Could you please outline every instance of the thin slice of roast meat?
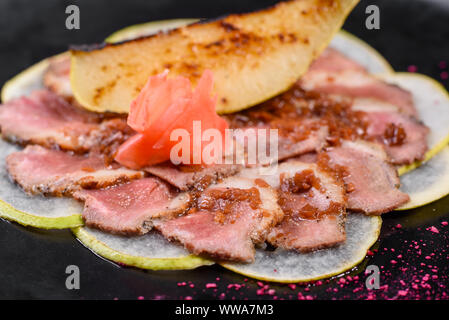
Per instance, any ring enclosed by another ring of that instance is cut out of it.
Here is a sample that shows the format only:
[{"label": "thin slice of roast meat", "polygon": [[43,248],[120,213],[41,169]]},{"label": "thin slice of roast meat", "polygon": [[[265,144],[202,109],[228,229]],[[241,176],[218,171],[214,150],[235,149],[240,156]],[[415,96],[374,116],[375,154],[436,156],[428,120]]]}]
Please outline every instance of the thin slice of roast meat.
[{"label": "thin slice of roast meat", "polygon": [[81,190],[74,193],[74,197],[79,200],[85,202],[84,205],[83,217],[87,226],[94,227],[110,233],[129,235],[143,234],[151,230],[153,220],[163,218],[172,217],[183,212],[188,208],[191,198],[189,194],[185,193],[180,193],[174,188],[157,178],[151,177],[135,180],[128,183],[98,190]]},{"label": "thin slice of roast meat", "polygon": [[143,172],[126,169],[116,164],[107,165],[103,156],[94,154],[91,154],[87,156],[75,155],[56,150],[51,150],[38,146],[28,146],[22,151],[16,152],[9,155],[6,160],[8,172],[12,179],[16,182],[27,192],[31,194],[39,194],[59,196],[65,196],[70,195],[81,188],[101,188],[143,177]]},{"label": "thin slice of roast meat", "polygon": [[160,178],[183,191],[188,190],[193,188],[200,189],[223,178],[233,175],[238,172],[241,167],[242,166],[229,164],[217,164],[208,166],[202,165],[174,165],[169,162],[146,167],[143,170],[151,174]]},{"label": "thin slice of roast meat", "polygon": [[[305,119],[301,120],[289,119],[284,125],[277,122],[265,127],[255,127],[243,128],[236,132],[235,136],[237,143],[244,147],[244,152],[248,155],[246,163],[250,166],[259,165],[261,155],[265,159],[276,158],[277,161],[280,161],[306,153],[321,150],[325,145],[327,136],[329,134],[327,126],[322,126],[318,120],[311,120]],[[251,159],[250,152],[259,148],[261,135],[257,134],[259,129],[277,129],[278,131],[273,140],[269,140],[269,132],[264,130],[262,134],[267,136],[266,138],[265,150],[260,150],[256,157]],[[277,158],[274,154],[273,151],[277,152]],[[272,141],[275,145],[271,146]]]},{"label": "thin slice of roast meat", "polygon": [[180,241],[190,252],[199,255],[206,255],[218,259],[245,262],[253,262],[255,254],[254,244],[263,242],[269,230],[282,219],[283,214],[277,203],[276,192],[267,185],[259,186],[253,180],[234,177],[230,177],[217,184],[211,186],[205,190],[197,200],[196,206],[187,215],[167,221],[155,222],[155,226],[167,239]]},{"label": "thin slice of roast meat", "polygon": [[388,161],[388,157],[381,145],[362,141],[350,142],[345,140],[340,147],[330,148],[325,154],[319,155],[319,162],[324,166],[331,168],[337,175],[343,179],[346,186],[348,199],[347,206],[349,210],[360,212],[371,215],[379,215],[390,211],[404,204],[409,201],[409,196],[399,190],[400,182],[396,168]]},{"label": "thin slice of roast meat", "polygon": [[333,176],[323,170],[313,163],[306,163],[292,160],[281,164],[271,172],[260,173],[259,168],[242,170],[239,175],[253,178],[258,177],[277,190],[279,198],[278,202],[284,213],[284,219],[268,233],[267,240],[274,246],[301,252],[308,252],[324,248],[332,247],[346,241],[345,222],[346,213],[345,208],[345,190],[342,184],[335,180]]},{"label": "thin slice of roast meat", "polygon": [[60,97],[47,90],[38,90],[30,94],[30,96],[18,98],[0,106],[0,124],[2,136],[7,139],[24,144],[27,143],[39,144],[48,147],[59,146],[64,149],[75,150],[79,149],[83,141],[89,134],[92,130],[96,129],[100,120],[98,115],[75,108]]},{"label": "thin slice of roast meat", "polygon": [[111,118],[103,121],[82,140],[80,138],[80,149],[94,153],[99,153],[103,155],[112,163],[115,154],[119,147],[135,133],[128,125],[125,118]]},{"label": "thin slice of roast meat", "polygon": [[383,145],[388,155],[391,159],[392,163],[399,165],[404,164],[409,164],[417,160],[423,160],[425,154],[428,149],[427,138],[430,129],[421,123],[413,117],[401,113],[396,110],[394,106],[386,104],[376,100],[366,99],[354,99],[354,103],[352,108],[363,112],[363,120],[367,123],[366,132],[366,137],[374,139]]},{"label": "thin slice of roast meat", "polygon": [[25,97],[18,98],[0,106],[0,127],[3,138],[22,144],[38,144],[48,148],[55,147],[80,153],[90,151],[99,151],[111,154],[115,152],[116,148],[134,133],[126,124],[126,119],[120,117],[103,121],[104,115],[97,114],[80,109],[68,103],[62,98],[47,90],[38,90]]},{"label": "thin slice of roast meat", "polygon": [[[274,158],[273,151],[277,152],[277,161],[279,161],[313,151],[319,151],[325,146],[327,137],[329,133],[327,125],[318,118],[309,115],[304,116],[301,109],[293,106],[282,108],[289,101],[284,101],[284,96],[290,93],[287,93],[248,110],[226,116],[230,126],[234,131],[234,135],[236,142],[243,146],[245,153],[249,155],[251,151],[258,150],[258,157],[268,158]],[[248,156],[247,163],[250,165],[255,165],[261,162]],[[275,129],[278,130],[274,135],[268,130]],[[264,146],[265,141],[265,150],[259,150],[260,146]],[[280,99],[282,106],[278,106]],[[270,134],[274,139],[270,141]],[[262,137],[266,141],[260,140]],[[273,147],[270,143],[274,143]]]},{"label": "thin slice of roast meat", "polygon": [[59,96],[62,97],[71,103],[75,101],[71,87],[70,80],[70,55],[63,54],[50,58],[49,62],[49,66],[45,73],[43,78],[43,82],[46,88],[47,88]]},{"label": "thin slice of roast meat", "polygon": [[389,103],[398,107],[402,113],[412,116],[417,116],[417,112],[414,106],[411,93],[395,85],[386,83],[378,79],[371,75],[361,66],[334,49],[328,47],[321,55],[311,66],[306,74],[301,77],[300,84],[305,90],[310,90],[333,95],[349,96],[355,98],[371,98],[383,101]]}]

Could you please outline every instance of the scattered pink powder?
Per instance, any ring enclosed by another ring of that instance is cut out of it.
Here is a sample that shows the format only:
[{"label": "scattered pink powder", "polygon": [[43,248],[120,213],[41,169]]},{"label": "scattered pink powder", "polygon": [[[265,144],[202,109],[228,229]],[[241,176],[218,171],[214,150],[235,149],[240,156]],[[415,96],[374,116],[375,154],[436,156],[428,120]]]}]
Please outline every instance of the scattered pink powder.
[{"label": "scattered pink powder", "polygon": [[407,290],[399,290],[398,293],[399,296],[406,296],[408,292]]},{"label": "scattered pink powder", "polygon": [[426,229],[434,233],[439,233],[439,230],[434,226],[432,226],[429,228]]}]

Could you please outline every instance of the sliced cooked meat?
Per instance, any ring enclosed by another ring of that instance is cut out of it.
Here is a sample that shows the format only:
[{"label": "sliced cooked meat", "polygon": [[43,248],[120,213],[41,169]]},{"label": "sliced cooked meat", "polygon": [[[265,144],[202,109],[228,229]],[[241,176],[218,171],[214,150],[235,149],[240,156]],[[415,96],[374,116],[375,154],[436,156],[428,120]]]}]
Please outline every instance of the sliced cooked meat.
[{"label": "sliced cooked meat", "polygon": [[[266,127],[255,127],[243,128],[235,133],[236,142],[243,146],[244,152],[249,155],[252,150],[259,150],[258,147],[259,144],[257,130],[260,129],[279,129],[278,134],[274,140],[277,145],[274,150],[277,150],[277,159],[272,160],[280,161],[306,153],[320,150],[325,146],[327,137],[329,133],[327,126],[321,126],[317,120],[305,120],[295,121],[295,119],[289,119],[288,124],[290,133],[286,133],[286,125],[281,125],[278,123],[273,123]],[[274,156],[271,151],[270,141],[267,137],[265,153],[261,150],[257,157],[264,157],[260,159],[257,158],[252,160],[248,157],[247,161],[248,165],[255,165],[262,160]]]},{"label": "sliced cooked meat", "polygon": [[18,98],[0,106],[0,125],[2,134],[4,138],[22,143],[28,143],[39,144],[47,147],[51,147],[55,145],[65,149],[76,150],[80,148],[83,140],[87,137],[92,130],[96,129],[99,118],[97,115],[77,109],[69,104],[63,99],[47,90],[34,91],[29,97]]},{"label": "sliced cooked meat", "polygon": [[60,97],[47,90],[34,91],[29,97],[18,98],[0,106],[0,126],[3,138],[23,144],[38,144],[48,148],[56,147],[77,152],[97,151],[112,152],[132,134],[132,130],[128,127],[124,118],[109,119],[101,122],[104,116],[79,109],[73,106]]},{"label": "sliced cooked meat", "polygon": [[207,255],[219,259],[247,262],[253,262],[255,253],[254,244],[264,241],[266,234],[282,217],[282,212],[277,204],[276,192],[268,186],[259,186],[252,180],[234,177],[230,177],[218,184],[213,185],[204,191],[197,201],[196,209],[184,216],[167,221],[155,222],[155,226],[166,238],[179,241],[191,252],[198,255]]},{"label": "sliced cooked meat", "polygon": [[[318,151],[324,147],[326,143],[326,139],[329,133],[327,125],[320,121],[319,117],[308,116],[304,116],[300,107],[296,108],[296,104],[301,105],[306,103],[303,97],[289,97],[295,89],[291,89],[287,93],[248,110],[227,116],[230,127],[234,129],[236,142],[243,146],[243,150],[248,154],[253,150],[259,150],[259,145],[263,145],[259,139],[261,135],[266,141],[265,153],[260,149],[259,156],[265,159],[253,159],[249,156],[247,160],[249,165],[255,165],[268,158],[276,156],[269,149],[277,150],[277,159],[272,159],[278,161],[313,151]],[[278,146],[270,146],[270,129],[276,129],[277,133],[274,137],[274,141]],[[291,104],[289,106],[284,108],[287,104]]]},{"label": "sliced cooked meat", "polygon": [[300,82],[302,87],[307,90],[312,90],[328,94],[335,95],[347,96],[355,98],[372,98],[386,102],[396,106],[400,109],[402,113],[412,116],[417,116],[417,112],[414,106],[412,96],[408,91],[402,89],[397,86],[389,84],[377,79],[368,73],[364,68],[334,49],[327,49],[323,53],[311,66],[306,74],[301,77]]},{"label": "sliced cooked meat", "polygon": [[95,153],[99,153],[107,157],[111,162],[116,153],[121,144],[122,144],[130,137],[136,133],[128,126],[125,118],[114,118],[105,120],[102,122],[93,130],[89,134],[84,140],[80,140],[83,150]]},{"label": "sliced cooked meat", "polygon": [[286,249],[292,249],[301,252],[309,252],[331,247],[333,247],[345,242],[346,238],[345,225],[345,217],[342,215],[326,215],[321,218],[313,220],[303,220],[295,221],[295,219],[285,219],[279,226],[275,227],[269,235],[268,240],[272,245]]},{"label": "sliced cooked meat", "polygon": [[203,186],[216,182],[219,179],[227,177],[237,173],[241,166],[238,165],[219,164],[208,166],[188,166],[184,165],[176,166],[170,163],[164,163],[162,164],[156,165],[144,168],[145,171],[162,179],[181,190],[188,190],[197,186],[197,184],[203,184]]},{"label": "sliced cooked meat", "polygon": [[284,219],[268,233],[267,239],[272,245],[286,249],[291,249],[301,252],[307,252],[337,245],[345,241],[346,237],[344,224],[346,215],[344,189],[343,185],[339,183],[330,175],[322,170],[315,164],[291,160],[281,164],[268,175],[260,175],[259,168],[243,170],[239,175],[246,177],[262,179],[278,191],[278,202],[284,213]]},{"label": "sliced cooked meat", "polygon": [[74,102],[73,92],[72,91],[70,81],[70,55],[60,55],[50,58],[49,66],[45,73],[43,78],[43,82],[46,88],[47,88],[59,96],[60,96],[72,103]]},{"label": "sliced cooked meat", "polygon": [[278,159],[279,161],[283,160],[300,155],[315,151],[320,151],[324,147],[326,143],[326,139],[329,135],[328,126],[324,126],[311,131],[309,135],[305,140],[299,141],[295,141],[291,139],[287,138],[280,138],[279,141]]},{"label": "sliced cooked meat", "polygon": [[331,148],[327,151],[328,163],[327,165],[335,170],[343,179],[347,187],[348,195],[347,208],[351,210],[365,213],[371,215],[379,215],[390,211],[409,201],[409,196],[399,190],[400,182],[397,172],[394,166],[389,163],[387,155],[381,146],[377,144],[359,141],[355,142],[346,141],[339,147]]},{"label": "sliced cooked meat", "polygon": [[294,158],[289,159],[289,161],[296,161],[308,163],[317,163],[318,159],[318,154],[314,152],[311,152]]},{"label": "sliced cooked meat", "polygon": [[143,234],[149,231],[152,227],[153,220],[159,218],[170,217],[183,212],[188,208],[190,201],[190,196],[186,193],[179,193],[167,184],[157,178],[144,178],[120,185],[100,190],[81,190],[73,194],[75,198],[85,202],[84,206],[83,217],[87,226],[94,227],[110,233],[131,235],[134,234]]},{"label": "sliced cooked meat", "polygon": [[391,159],[392,163],[399,165],[404,164],[409,164],[417,160],[423,160],[428,147],[427,142],[427,137],[429,133],[429,128],[425,126],[412,117],[394,112],[374,111],[365,113],[364,118],[368,125],[366,131],[367,137],[372,138],[383,144],[388,155]]},{"label": "sliced cooked meat", "polygon": [[38,146],[28,146],[22,151],[13,153],[8,156],[6,161],[8,171],[13,180],[17,182],[26,192],[33,194],[56,195],[54,196],[69,195],[81,188],[103,188],[118,183],[126,182],[143,176],[142,172],[126,169],[116,164],[106,165],[105,160],[102,156],[93,154],[88,156],[73,155],[61,151],[51,150]]}]

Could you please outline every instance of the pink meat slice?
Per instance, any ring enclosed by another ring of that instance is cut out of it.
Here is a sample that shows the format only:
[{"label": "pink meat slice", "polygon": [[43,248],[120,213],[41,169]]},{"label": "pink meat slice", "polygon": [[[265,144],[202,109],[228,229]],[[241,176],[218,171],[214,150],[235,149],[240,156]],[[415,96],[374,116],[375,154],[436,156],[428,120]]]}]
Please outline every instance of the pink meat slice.
[{"label": "pink meat slice", "polygon": [[[267,137],[266,152],[261,152],[262,157],[266,156],[267,157],[272,156],[270,152],[270,148],[277,149],[277,161],[281,161],[290,158],[295,157],[310,152],[321,150],[326,144],[326,139],[329,135],[328,126],[316,126],[317,119],[303,119],[298,124],[298,129],[303,128],[305,129],[310,127],[309,133],[305,139],[297,140],[290,136],[277,135],[278,139],[275,139],[276,146],[271,147],[269,139]],[[276,126],[271,126],[269,124],[265,126],[242,128],[235,140],[243,146],[246,153],[254,150],[258,150],[258,146],[257,129],[277,129]],[[253,161],[248,165],[254,165],[258,162]],[[248,139],[252,134],[255,138],[253,139]]]},{"label": "pink meat slice", "polygon": [[47,90],[33,91],[30,96],[18,98],[0,106],[0,127],[3,138],[22,144],[37,144],[49,148],[55,147],[80,153],[91,151],[100,152],[108,155],[112,155],[120,145],[135,133],[126,123],[126,119],[122,117],[110,118],[103,120],[104,115],[97,114],[85,111],[70,104],[59,96]]},{"label": "pink meat slice", "polygon": [[215,213],[206,211],[200,211],[156,225],[156,226],[167,239],[180,241],[187,250],[197,255],[207,255],[217,259],[247,262],[253,262],[255,253],[254,245],[249,235],[254,225],[257,221],[246,208],[243,209],[241,216],[234,224],[218,224],[215,220]]},{"label": "pink meat slice", "polygon": [[386,102],[396,106],[400,109],[402,113],[412,116],[417,116],[417,112],[414,106],[411,93],[394,85],[389,84],[377,79],[369,74],[363,67],[348,58],[335,49],[327,48],[323,53],[311,66],[306,74],[301,77],[300,82],[302,87],[307,90],[312,90],[323,93],[334,95],[348,96],[354,98],[372,98]]},{"label": "pink meat slice", "polygon": [[286,249],[292,249],[301,252],[309,252],[331,247],[344,243],[346,239],[345,224],[345,217],[342,215],[325,215],[321,219],[313,220],[306,220],[296,221],[290,218],[286,218],[280,225],[275,227],[269,235],[268,240],[272,245]]},{"label": "pink meat slice", "polygon": [[43,82],[46,88],[47,88],[59,96],[60,96],[73,103],[74,101],[73,93],[71,88],[70,79],[70,55],[63,55],[61,56],[56,56],[50,59],[49,66],[45,73],[43,78]]},{"label": "pink meat slice", "polygon": [[326,139],[328,135],[328,127],[324,126],[312,131],[311,131],[309,135],[305,140],[299,141],[293,141],[287,138],[280,138],[278,155],[279,161],[311,152],[316,151],[320,151],[326,144]]},{"label": "pink meat slice", "polygon": [[[377,112],[366,112],[364,116],[368,125],[366,132],[368,136],[376,139],[383,144],[388,155],[391,159],[392,163],[399,165],[412,163],[417,160],[423,160],[426,152],[428,150],[427,137],[429,133],[429,128],[425,126],[414,118],[395,112],[375,111]],[[401,127],[404,131],[406,135],[405,141],[398,145],[390,145],[386,140],[385,133],[389,125],[393,124],[397,127]]]},{"label": "pink meat slice", "polygon": [[345,167],[348,172],[347,176],[343,178],[346,185],[351,186],[353,190],[347,193],[348,202],[346,207],[350,210],[360,212],[371,215],[379,215],[393,210],[409,201],[409,196],[399,190],[400,182],[397,172],[394,166],[389,163],[387,155],[381,146],[373,143],[364,142],[360,141],[354,142],[345,141],[340,147],[330,148],[327,153],[330,159],[330,165],[334,164]]},{"label": "pink meat slice", "polygon": [[180,194],[167,184],[157,178],[144,178],[120,185],[98,190],[80,190],[73,195],[77,200],[84,201],[84,206],[83,217],[87,226],[93,227],[107,232],[117,234],[132,235],[143,234],[151,230],[154,219],[170,217],[183,212],[187,209],[190,202],[190,196],[187,194]]},{"label": "pink meat slice", "polygon": [[241,167],[237,165],[227,164],[219,164],[208,166],[200,166],[196,167],[192,166],[176,166],[170,163],[162,163],[164,164],[154,165],[149,167],[145,167],[143,170],[157,177],[184,191],[195,187],[200,183],[212,183],[221,179],[235,174]]},{"label": "pink meat slice", "polygon": [[126,182],[143,176],[142,172],[127,169],[114,164],[110,165],[106,165],[103,156],[93,154],[86,156],[74,155],[56,150],[51,150],[38,146],[28,146],[22,151],[13,153],[8,156],[6,160],[7,169],[11,178],[15,181],[27,192],[31,194],[39,194],[60,196],[65,195],[70,195],[81,188],[103,188],[118,183]]},{"label": "pink meat slice", "polygon": [[99,120],[99,116],[76,108],[69,104],[62,98],[47,90],[34,91],[29,97],[23,97],[10,101],[5,104],[0,106],[0,126],[3,137],[10,140],[21,143],[30,143],[42,145],[46,147],[58,146],[64,149],[73,150],[81,149],[84,141],[91,131],[97,129]]},{"label": "pink meat slice", "polygon": [[[263,242],[267,233],[276,223],[282,219],[282,212],[276,203],[277,199],[276,193],[268,187],[258,187],[262,203],[259,208],[253,208],[245,201],[241,201],[235,204],[237,213],[230,218],[227,218],[223,221],[217,219],[217,212],[201,209],[197,211],[175,219],[155,222],[155,226],[167,239],[181,242],[190,252],[199,255],[205,255],[223,260],[229,260],[249,263],[254,261],[255,249],[253,244]],[[231,177],[216,185],[212,186],[203,193],[199,202],[206,201],[211,190],[245,189],[255,186],[253,181],[235,177]]]},{"label": "pink meat slice", "polygon": [[[308,192],[294,193],[287,194],[288,198],[288,202],[279,204],[284,211],[284,219],[272,229],[267,236],[266,240],[274,246],[283,248],[289,250],[294,250],[300,252],[308,252],[335,246],[342,243],[346,240],[345,223],[346,214],[345,207],[345,191],[343,185],[339,183],[327,173],[323,171],[314,163],[307,163],[292,159],[279,165],[276,171],[269,176],[258,176],[258,169],[251,169],[243,170],[240,175],[250,178],[256,178],[263,179],[280,193],[280,176],[291,177],[306,170],[311,170],[314,174],[321,182],[321,190],[317,190],[313,186]],[[304,219],[300,214],[303,210],[307,210],[306,205],[310,205],[316,208],[320,211],[326,213],[320,216],[308,219]],[[294,209],[291,213],[290,209]]]}]

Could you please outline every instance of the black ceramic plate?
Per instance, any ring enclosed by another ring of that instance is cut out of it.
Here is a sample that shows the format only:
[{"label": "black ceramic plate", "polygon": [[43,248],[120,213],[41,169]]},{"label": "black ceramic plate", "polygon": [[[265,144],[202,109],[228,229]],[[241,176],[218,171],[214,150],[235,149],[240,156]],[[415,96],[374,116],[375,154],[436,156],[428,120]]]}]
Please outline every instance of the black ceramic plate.
[{"label": "black ceramic plate", "polygon": [[[175,299],[190,297],[196,299],[237,298],[279,298],[294,299],[308,297],[316,299],[361,299],[372,298],[427,299],[448,298],[449,275],[449,228],[444,221],[449,221],[449,197],[413,211],[385,214],[380,240],[375,245],[376,252],[368,256],[362,264],[342,277],[312,284],[295,286],[268,284],[275,294],[257,295],[258,283],[217,266],[200,268],[192,271],[148,272],[130,268],[123,268],[98,257],[78,243],[69,231],[46,231],[21,227],[14,223],[0,221],[0,298],[125,299],[156,299],[160,298]],[[118,1],[104,0],[63,1],[57,0],[1,0],[0,5],[0,84],[4,82],[24,68],[43,58],[65,50],[69,44],[77,44],[99,42],[114,31],[128,25],[154,20],[173,18],[214,17],[233,12],[242,12],[264,7],[276,1],[246,0],[207,0],[175,1],[155,0],[151,1],[137,0]],[[446,79],[449,61],[449,3],[445,0],[382,0],[362,1],[345,23],[345,29],[365,40],[381,52],[397,71],[406,71],[410,65],[417,67],[418,71],[441,81],[447,88],[449,83]],[[73,2],[79,5],[81,12],[81,30],[65,30],[65,7]],[[365,27],[365,7],[370,4],[378,4],[381,15],[381,29],[369,31]],[[367,265],[378,265],[381,271],[380,281],[381,289],[368,291],[365,286],[365,269]],[[79,290],[66,290],[66,266],[74,264],[80,268],[81,286]],[[206,283],[217,283],[217,289],[206,288]],[[236,286],[227,287],[234,283],[246,285],[237,290]],[[428,230],[433,225],[440,233]]]}]

